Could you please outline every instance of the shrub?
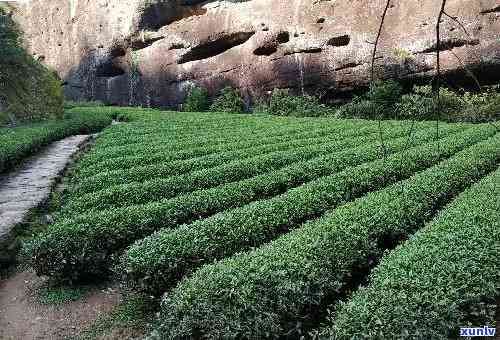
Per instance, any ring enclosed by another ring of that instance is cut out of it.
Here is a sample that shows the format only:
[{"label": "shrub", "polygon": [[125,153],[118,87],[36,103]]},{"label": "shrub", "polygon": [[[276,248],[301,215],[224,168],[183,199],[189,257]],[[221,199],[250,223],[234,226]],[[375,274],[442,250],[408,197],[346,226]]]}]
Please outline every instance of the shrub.
[{"label": "shrub", "polygon": [[[155,151],[145,154],[140,154],[140,151],[129,148],[133,155],[128,155],[128,151],[124,152],[124,156],[114,150],[109,151],[116,156],[110,158],[108,152],[99,153],[94,157],[90,155],[82,160],[79,167],[75,170],[78,178],[84,178],[104,172],[110,169],[118,170],[133,167],[163,163],[176,160],[183,160],[191,158],[205,156],[217,152],[222,152],[236,150],[265,144],[269,142],[267,138],[269,131],[253,134],[251,138],[245,139],[249,132],[235,132],[235,140],[232,140],[231,135],[227,135],[221,138],[221,143],[217,144],[212,137],[205,141],[201,140],[201,146],[197,146],[202,136],[194,136],[194,139],[198,142],[193,142],[193,136],[189,137],[190,143],[194,143],[190,147],[185,144],[184,149],[176,150],[170,145],[166,144],[165,147],[160,147]],[[293,134],[293,130],[285,129],[278,134],[284,136]],[[305,124],[299,128],[300,132],[308,127]],[[120,137],[117,141],[112,138],[113,145],[122,139]],[[352,124],[342,124],[341,126],[348,128]],[[97,141],[102,147],[101,139]],[[213,145],[202,145],[204,144],[215,144]],[[104,159],[100,158],[102,154]],[[220,135],[219,131],[216,135]],[[354,125],[361,126],[355,123]]]},{"label": "shrub", "polygon": [[381,107],[375,103],[371,101],[364,99],[360,97],[354,97],[353,101],[340,107],[334,115],[338,118],[379,118],[382,113]]},{"label": "shrub", "polygon": [[[140,205],[101,211],[92,211],[74,218],[59,221],[33,241],[30,247],[33,255],[31,261],[38,272],[64,280],[76,280],[91,276],[107,276],[114,254],[128,246],[136,240],[144,237],[161,228],[172,228],[178,225],[209,216],[220,211],[244,205],[255,200],[279,194],[290,188],[332,172],[332,160],[339,155],[334,154],[323,157],[296,163],[284,168],[238,182],[229,183],[218,187],[198,191],[171,199]],[[376,134],[339,141],[339,146],[350,147],[366,143],[375,142],[378,138]],[[400,136],[405,133],[405,128],[395,126],[388,137]],[[357,135],[369,132],[356,130]],[[378,152],[378,145],[373,146]]]},{"label": "shrub", "polygon": [[371,86],[368,92],[363,96],[354,98],[352,102],[344,105],[337,110],[336,115],[339,118],[380,118],[391,119],[395,118],[395,106],[400,99],[402,92],[402,88],[400,84],[394,81],[391,80],[383,82],[377,82]]},{"label": "shrub", "polygon": [[[346,125],[337,126],[333,124],[320,127],[309,124],[286,124],[282,126],[276,126],[259,132],[251,133],[253,127],[237,130],[231,129],[231,132],[225,133],[225,131],[215,130],[215,133],[205,134],[197,134],[193,135],[186,133],[185,137],[165,141],[163,134],[168,132],[163,130],[144,135],[134,143],[124,144],[124,139],[130,136],[125,129],[120,129],[119,137],[115,134],[107,134],[98,139],[99,147],[94,149],[89,153],[87,153],[80,164],[85,166],[116,157],[133,156],[145,151],[152,153],[172,151],[178,152],[184,150],[202,147],[216,147],[215,150],[225,145],[229,148],[234,144],[241,144],[241,149],[256,146],[284,142],[291,139],[301,139],[327,136],[331,133],[340,129],[350,127]],[[231,151],[226,149],[220,152]],[[107,145],[103,144],[108,141]]]},{"label": "shrub", "polygon": [[366,96],[367,100],[368,100],[376,104],[386,115],[390,117],[393,109],[396,103],[398,103],[402,94],[403,90],[400,84],[393,80],[389,80],[381,83],[381,81],[377,82],[371,86]]},{"label": "shrub", "polygon": [[383,255],[386,247],[418,229],[435,211],[467,186],[495,168],[500,160],[500,134],[460,152],[451,158],[415,175],[409,179],[379,191],[374,192],[334,210],[329,214],[306,224],[257,249],[203,267],[185,279],[163,298],[161,307],[160,324],[150,338],[261,338],[298,337],[305,332],[303,327],[317,312],[326,310],[325,302],[336,298],[347,289],[353,274],[364,270]]},{"label": "shrub", "polygon": [[265,138],[261,138],[250,146],[245,145],[240,149],[218,153],[214,153],[203,156],[190,159],[159,163],[152,166],[148,165],[119,170],[112,170],[101,172],[76,184],[71,193],[72,195],[98,191],[114,185],[136,182],[141,182],[157,178],[163,178],[174,175],[177,175],[205,168],[209,168],[232,161],[236,159],[243,159],[276,151],[281,151],[308,145],[324,142],[326,135],[336,130],[326,128],[319,131],[311,131],[311,132],[293,136],[295,138],[290,141],[290,135]]},{"label": "shrub", "polygon": [[263,114],[267,115],[271,114],[269,110],[269,108],[268,101],[263,97],[259,98],[257,98],[252,108],[252,113],[257,114]]},{"label": "shrub", "polygon": [[309,117],[328,116],[332,111],[327,106],[320,103],[317,97],[307,95],[299,96],[294,96],[290,95],[288,89],[274,89],[273,91],[268,105],[260,106],[259,110],[263,111],[269,114],[283,116]]},{"label": "shrub", "polygon": [[183,106],[183,111],[190,112],[201,112],[208,111],[210,107],[210,101],[209,97],[208,92],[205,88],[194,86],[190,90],[186,98],[185,102]]},{"label": "shrub", "polygon": [[102,107],[106,105],[104,102],[96,100],[92,101],[75,101],[68,100],[64,101],[64,108],[67,109],[72,109],[78,107]]},{"label": "shrub", "polygon": [[[439,115],[440,119],[452,122],[474,122],[479,123],[500,119],[500,94],[493,91],[475,94],[466,91],[462,96],[446,88],[440,89],[440,101],[441,103]],[[397,110],[401,117],[421,120],[428,119],[436,119],[437,105],[436,98],[433,97],[431,86],[415,86],[412,93],[403,96],[401,101],[397,106]]]},{"label": "shrub", "polygon": [[396,110],[399,117],[405,119],[422,120],[429,119],[435,116],[435,111],[434,100],[431,98],[422,96],[418,94],[413,93],[409,94],[402,95],[401,102],[396,105]]},{"label": "shrub", "polygon": [[486,92],[474,94],[475,93],[466,92],[463,96],[464,108],[455,115],[449,118],[453,121],[458,121],[480,123],[491,121],[496,121],[500,119],[500,93],[490,90],[486,91]]},{"label": "shrub", "polygon": [[[121,273],[132,287],[154,294],[158,294],[173,286],[177,280],[203,264],[258,246],[297,226],[304,221],[318,216],[335,207],[362,195],[371,190],[376,190],[437,162],[438,151],[434,144],[415,147],[410,150],[397,153],[384,160],[374,160],[378,155],[376,148],[361,148],[367,152],[360,159],[357,153],[351,153],[352,158],[339,157],[332,162],[332,166],[344,171],[339,173],[317,179],[273,198],[255,202],[243,207],[221,213],[174,230],[164,229],[138,242],[128,249],[123,258],[120,268]],[[439,142],[449,146],[441,155],[446,156],[485,137],[483,130],[466,132],[458,135],[449,137]],[[402,151],[407,139],[401,138],[388,142],[392,152]],[[420,143],[434,139],[432,132],[427,130],[420,133],[415,137]],[[364,161],[368,162],[357,166]]]},{"label": "shrub", "polygon": [[158,178],[147,181],[113,186],[100,191],[86,194],[76,197],[67,204],[64,210],[74,213],[80,213],[93,209],[98,210],[142,204],[163,199],[171,198],[181,194],[207,188],[214,187],[227,183],[241,180],[284,167],[295,162],[306,160],[336,151],[349,144],[351,140],[346,139],[339,143],[339,137],[335,135],[324,144],[325,137],[319,137],[316,143],[312,141],[306,145],[288,150],[272,152],[268,154],[259,155],[246,159],[239,159],[224,163],[215,167],[203,169],[165,178]]},{"label": "shrub", "polygon": [[22,33],[10,14],[0,6],[0,102],[4,112],[2,121],[12,123],[34,120],[41,120],[51,118],[61,118],[63,114],[63,96],[61,83],[57,75],[35,60],[22,48]]},{"label": "shrub", "polygon": [[15,121],[14,117],[10,114],[9,113],[0,111],[0,126],[5,125],[11,125],[15,124]]},{"label": "shrub", "polygon": [[[454,92],[443,87],[440,91],[440,97],[441,105],[439,115],[440,119],[452,122],[474,122],[478,123],[496,120],[500,119],[500,94],[491,90],[481,93],[475,93],[466,92],[461,96]],[[397,104],[397,110],[401,118],[420,119],[418,120],[431,119],[436,119],[436,115],[437,105],[430,86],[415,86],[412,93],[401,96],[401,102]]]},{"label": "shrub", "polygon": [[325,339],[372,338],[395,338],[400,339],[411,338],[434,339],[457,338],[459,327],[483,325],[493,325],[495,299],[498,293],[500,266],[499,262],[500,220],[498,212],[498,198],[500,194],[500,168],[487,177],[464,192],[445,209],[429,224],[409,240],[385,256],[372,273],[367,287],[359,289],[348,302],[343,304],[333,313],[327,327],[323,328],[321,335]]},{"label": "shrub", "polygon": [[210,107],[210,111],[215,112],[240,113],[245,113],[245,104],[239,92],[231,87],[225,87],[221,92],[221,94],[215,99],[213,103]]}]

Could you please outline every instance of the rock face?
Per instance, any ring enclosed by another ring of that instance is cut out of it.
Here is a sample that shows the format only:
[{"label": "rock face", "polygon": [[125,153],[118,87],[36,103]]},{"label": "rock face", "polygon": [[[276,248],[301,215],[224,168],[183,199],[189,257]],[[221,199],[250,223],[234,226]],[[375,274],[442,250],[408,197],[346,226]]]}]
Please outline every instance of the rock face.
[{"label": "rock face", "polygon": [[[192,83],[205,85],[212,94],[225,85],[237,86],[249,102],[275,88],[289,88],[298,93],[318,94],[327,99],[339,98],[355,89],[366,85],[370,77],[371,53],[386,0],[251,0],[247,1],[151,0],[33,0],[25,5],[20,5],[16,16],[26,34],[26,39],[32,54],[57,71],[65,83],[65,94],[72,99],[99,99],[115,104],[178,107]],[[442,66],[450,80],[466,78],[465,66],[484,82],[500,80],[500,5],[498,0],[448,0],[447,13],[459,19],[461,24],[445,16],[442,25]],[[393,0],[388,11],[376,58],[376,73],[379,78],[396,77],[413,81],[431,78],[435,71],[435,25],[440,5],[438,0]]]}]

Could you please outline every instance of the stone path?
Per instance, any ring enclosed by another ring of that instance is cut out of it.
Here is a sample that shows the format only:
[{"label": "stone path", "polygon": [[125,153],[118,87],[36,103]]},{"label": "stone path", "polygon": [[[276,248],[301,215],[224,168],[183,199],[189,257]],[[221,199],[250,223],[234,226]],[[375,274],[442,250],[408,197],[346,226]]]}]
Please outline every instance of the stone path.
[{"label": "stone path", "polygon": [[37,207],[47,199],[55,182],[70,161],[73,154],[78,151],[79,147],[89,139],[90,135],[76,135],[53,143],[37,155],[32,157],[25,162],[22,167],[13,173],[0,177],[0,268],[3,262],[8,262],[10,256],[9,252],[9,248],[13,247],[12,243],[13,239],[12,230],[18,224],[23,222],[30,210]]}]

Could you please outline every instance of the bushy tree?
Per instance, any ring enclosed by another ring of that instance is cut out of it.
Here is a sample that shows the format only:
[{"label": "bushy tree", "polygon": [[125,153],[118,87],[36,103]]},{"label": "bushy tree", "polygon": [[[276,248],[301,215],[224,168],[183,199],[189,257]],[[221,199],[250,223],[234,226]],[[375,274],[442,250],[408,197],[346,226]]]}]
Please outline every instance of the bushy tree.
[{"label": "bushy tree", "polygon": [[22,32],[10,14],[4,7],[0,7],[0,105],[4,111],[0,116],[0,124],[6,121],[13,123],[17,121],[36,120],[58,117],[62,117],[64,100],[61,83],[56,74],[32,58],[22,47]]},{"label": "bushy tree", "polygon": [[245,109],[245,105],[243,100],[240,94],[237,90],[229,86],[222,89],[221,94],[215,99],[213,103],[210,107],[210,111],[215,112],[241,113],[244,113]]},{"label": "bushy tree", "polygon": [[202,112],[207,111],[210,107],[210,100],[208,92],[204,87],[193,86],[190,90],[186,98],[185,102],[183,106],[183,111],[190,112]]},{"label": "bushy tree", "polygon": [[274,89],[268,104],[265,109],[269,114],[284,116],[313,117],[325,116],[333,112],[325,105],[320,103],[319,99],[314,96],[305,95],[301,96],[292,96],[287,89]]},{"label": "bushy tree", "polygon": [[377,82],[371,86],[369,91],[367,94],[367,99],[373,102],[377,105],[381,107],[383,111],[388,111],[394,108],[394,105],[399,102],[400,99],[403,92],[403,88],[400,84],[393,80],[389,80],[384,82]]}]

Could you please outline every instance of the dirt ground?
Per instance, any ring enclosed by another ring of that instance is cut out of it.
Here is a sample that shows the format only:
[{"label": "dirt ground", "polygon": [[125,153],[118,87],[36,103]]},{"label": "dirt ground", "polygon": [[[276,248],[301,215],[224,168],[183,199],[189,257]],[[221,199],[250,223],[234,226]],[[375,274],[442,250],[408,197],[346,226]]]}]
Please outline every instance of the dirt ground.
[{"label": "dirt ground", "polygon": [[38,277],[30,271],[15,273],[0,282],[0,340],[25,340],[40,339],[54,340],[70,338],[78,334],[82,330],[90,326],[94,320],[111,311],[121,301],[121,295],[117,290],[107,289],[91,291],[83,298],[77,301],[68,302],[60,305],[52,305],[42,304],[37,301],[35,291],[45,283],[44,279]]}]

